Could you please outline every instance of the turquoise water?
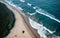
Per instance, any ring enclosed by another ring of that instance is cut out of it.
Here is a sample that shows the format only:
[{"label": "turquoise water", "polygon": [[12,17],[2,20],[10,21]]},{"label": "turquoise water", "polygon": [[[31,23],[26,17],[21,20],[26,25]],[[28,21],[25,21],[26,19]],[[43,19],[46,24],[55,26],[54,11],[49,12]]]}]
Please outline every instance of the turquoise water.
[{"label": "turquoise water", "polygon": [[[47,12],[48,14],[49,15],[59,20],[60,21],[60,0],[25,0],[25,2],[21,2],[20,0],[9,0],[10,2],[15,4],[16,5],[20,7],[25,11],[31,13],[31,14],[36,12],[36,14],[31,16],[32,18],[33,16],[32,20],[34,17],[34,19],[39,21],[37,22],[42,22],[45,27],[52,31],[57,31],[53,34],[58,35],[60,35],[60,22],[55,21],[56,20],[51,19],[48,17],[42,14],[38,13],[37,13],[35,9],[32,8],[36,6],[40,8],[38,9],[41,9],[45,11],[44,13],[46,14]],[[26,4],[29,3],[33,5],[29,6]]]}]

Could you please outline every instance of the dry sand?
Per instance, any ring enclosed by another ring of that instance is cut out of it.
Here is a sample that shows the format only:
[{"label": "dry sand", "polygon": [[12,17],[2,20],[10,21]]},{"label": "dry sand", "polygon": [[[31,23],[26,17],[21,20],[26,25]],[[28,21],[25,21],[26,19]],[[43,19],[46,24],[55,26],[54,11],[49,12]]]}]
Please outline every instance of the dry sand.
[{"label": "dry sand", "polygon": [[[12,8],[12,7],[9,5],[8,4],[4,3],[10,10],[12,10],[15,15],[15,18],[16,18],[16,22],[15,22],[15,25],[14,28],[11,30],[11,33],[6,38],[40,38],[40,36],[37,34],[36,30],[32,28],[29,23],[27,25],[22,15],[20,13],[18,13],[18,11]],[[23,33],[23,31],[26,31]],[[31,29],[28,28],[30,27]],[[34,33],[31,32],[33,31]],[[23,13],[20,11],[21,13]],[[28,27],[29,24],[29,27]],[[31,30],[32,29],[32,31]],[[2,2],[3,3],[3,2]],[[34,32],[35,31],[35,32]]]},{"label": "dry sand", "polygon": [[[27,29],[26,26],[28,24],[25,23],[23,18],[22,15],[20,15],[17,11],[7,4],[4,4],[11,10],[12,10],[15,15],[16,20],[14,28],[10,31],[12,32],[5,38],[35,38],[33,34],[29,34],[31,33],[28,27]],[[25,31],[24,33],[22,32]]]}]

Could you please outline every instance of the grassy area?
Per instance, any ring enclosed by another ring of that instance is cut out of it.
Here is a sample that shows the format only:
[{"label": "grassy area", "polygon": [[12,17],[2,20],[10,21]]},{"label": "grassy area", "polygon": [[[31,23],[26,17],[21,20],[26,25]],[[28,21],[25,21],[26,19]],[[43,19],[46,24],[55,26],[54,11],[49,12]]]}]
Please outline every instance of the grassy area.
[{"label": "grassy area", "polygon": [[2,38],[6,36],[10,33],[10,31],[13,27],[14,26],[15,18],[13,12],[6,7],[6,5],[4,5],[4,4],[0,2],[0,38]]}]

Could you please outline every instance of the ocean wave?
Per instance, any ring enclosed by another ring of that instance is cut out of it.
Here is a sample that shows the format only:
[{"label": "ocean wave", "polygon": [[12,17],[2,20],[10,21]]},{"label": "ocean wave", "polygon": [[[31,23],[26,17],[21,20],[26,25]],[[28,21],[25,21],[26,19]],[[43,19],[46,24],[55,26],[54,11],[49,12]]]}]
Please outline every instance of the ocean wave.
[{"label": "ocean wave", "polygon": [[28,3],[27,4],[28,6],[32,6],[32,4]]},{"label": "ocean wave", "polygon": [[[34,21],[30,18],[29,17],[29,21],[32,27],[38,30],[37,32],[42,36],[44,36],[44,38],[48,38],[47,37],[45,34],[46,30],[50,33],[52,34],[56,31],[52,31],[43,26],[43,22],[42,24],[40,24]],[[36,12],[45,16],[49,17],[49,18],[54,20],[60,23],[60,20],[56,19],[55,16],[52,15],[48,13],[44,13],[46,12],[44,11],[38,7],[32,7],[37,11],[34,13],[30,13],[28,12],[29,15],[35,15],[36,13]],[[17,6],[9,1],[5,0],[5,2],[6,2],[12,6],[18,9],[23,10],[22,8]],[[30,6],[31,6],[31,4],[27,4]],[[19,0],[23,2],[25,1]]]},{"label": "ocean wave", "polygon": [[20,0],[21,2],[25,2],[25,0]]},{"label": "ocean wave", "polygon": [[43,27],[43,23],[41,24],[38,23],[29,18],[30,23],[33,28],[38,29],[41,27],[43,28],[52,34],[56,31],[52,31],[48,29],[44,26]]},{"label": "ocean wave", "polygon": [[35,6],[36,10],[37,10],[48,15],[52,17],[56,17],[55,16],[43,10],[37,6]]},{"label": "ocean wave", "polygon": [[[29,22],[31,26],[35,29],[37,29],[38,34],[44,38],[49,38],[50,36],[47,36],[49,32],[50,33],[52,34],[56,31],[51,31],[45,27],[44,28],[43,24],[44,23],[40,24],[36,22],[30,18],[29,17]],[[52,35],[54,36],[51,36],[53,38],[60,38],[60,36]],[[47,33],[47,31],[48,31],[48,32]],[[46,34],[47,34],[47,35],[46,36]]]},{"label": "ocean wave", "polygon": [[44,30],[43,24],[40,24],[36,22],[29,18],[29,21],[32,27],[36,29],[37,29],[38,34],[43,37],[46,38],[48,37],[45,35],[46,30]]},{"label": "ocean wave", "polygon": [[43,15],[48,17],[53,20],[58,21],[56,22],[60,23],[60,20],[56,19],[54,15],[48,13],[41,9],[37,6],[33,7],[33,10],[34,8],[36,12]]},{"label": "ocean wave", "polygon": [[54,16],[48,13],[43,12],[41,9],[36,9],[36,12],[45,16],[49,17],[51,19],[56,21],[56,22],[60,23],[60,20],[59,20],[54,17],[52,17]]},{"label": "ocean wave", "polygon": [[[6,2],[10,5],[21,10],[23,10],[23,9],[12,3],[6,0],[4,1]],[[36,28],[40,27],[38,28],[40,28],[41,25],[37,23],[30,19],[30,22],[31,20],[33,24],[36,24]],[[41,14],[39,10],[36,10],[36,12],[31,14],[29,13],[31,15],[37,14],[35,13],[38,12]],[[44,28],[44,29],[51,33],[54,33],[51,31],[45,27]],[[48,16],[46,14],[42,13],[42,14]],[[42,26],[43,26],[43,25],[42,24]],[[32,27],[33,27],[33,26],[32,25]],[[34,28],[35,28],[35,27],[34,26]],[[38,26],[38,27],[37,27],[37,26]]]},{"label": "ocean wave", "polygon": [[22,11],[23,9],[22,8],[18,6],[13,3],[11,2],[13,1],[9,1],[5,0],[5,2],[6,2],[13,7],[14,7]]},{"label": "ocean wave", "polygon": [[31,13],[27,12],[27,14],[31,15],[31,16],[36,14],[38,12]]}]

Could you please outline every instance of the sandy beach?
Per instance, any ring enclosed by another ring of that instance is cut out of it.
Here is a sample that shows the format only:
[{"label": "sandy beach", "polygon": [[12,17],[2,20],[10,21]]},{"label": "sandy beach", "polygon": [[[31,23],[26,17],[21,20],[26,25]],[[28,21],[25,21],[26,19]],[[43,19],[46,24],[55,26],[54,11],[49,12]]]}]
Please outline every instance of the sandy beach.
[{"label": "sandy beach", "polygon": [[[5,38],[40,38],[40,36],[38,36],[38,34],[37,34],[35,29],[31,28],[31,26],[28,27],[29,24],[26,24],[23,18],[23,16],[20,13],[19,14],[17,10],[14,9],[11,6],[5,3],[4,3],[9,9],[13,11],[14,14],[16,19],[15,25],[14,28],[11,30],[10,34],[6,37]],[[31,28],[32,30],[29,29]],[[22,12],[20,11],[22,13]],[[32,32],[32,31],[34,31]],[[3,3],[3,2],[2,3]],[[30,27],[30,28],[29,28]],[[35,31],[35,32],[34,32]],[[33,32],[34,32],[34,33]]]},{"label": "sandy beach", "polygon": [[[1,12],[0,15],[0,19],[1,17],[0,22],[0,29],[3,29],[1,30],[0,31],[0,37],[8,38],[60,38],[60,29],[59,31],[60,27],[60,15],[58,14],[60,11],[59,12],[60,8],[59,10],[60,4],[59,5],[60,1],[54,0],[49,0],[51,1],[45,0],[47,1],[42,0],[44,1],[38,0],[39,1],[35,0],[0,0],[2,3],[4,3],[4,4],[0,4],[0,9],[1,7],[0,12]],[[8,31],[12,26],[14,26],[10,31]],[[12,14],[10,15],[10,12],[11,11],[13,13],[13,16],[12,15]],[[15,21],[12,20],[17,19]],[[13,25],[13,23],[13,21],[15,24]],[[5,37],[5,33],[7,36]],[[5,5],[5,6],[2,5],[6,4]],[[16,16],[14,17],[13,18],[14,15]],[[8,9],[6,9],[7,7]],[[9,8],[10,10],[10,11],[9,11]],[[7,12],[8,14],[6,14]],[[8,16],[6,15],[8,15],[10,16]],[[7,23],[6,21],[7,19]],[[5,12],[6,10],[6,13]]]},{"label": "sandy beach", "polygon": [[[13,10],[14,13],[16,18],[16,22],[15,22],[15,25],[14,28],[11,30],[11,33],[6,38],[15,38],[15,36],[17,36],[17,38],[27,38],[27,36],[30,38],[32,38],[31,36],[28,34],[28,32],[24,26],[24,25],[27,25],[24,23],[24,21],[21,15],[17,11],[11,8],[10,6],[7,5],[8,8],[10,8],[11,10]],[[22,33],[23,29],[25,32],[24,34]],[[27,36],[25,36],[25,33],[26,33]],[[34,38],[34,37],[33,38]]]}]

